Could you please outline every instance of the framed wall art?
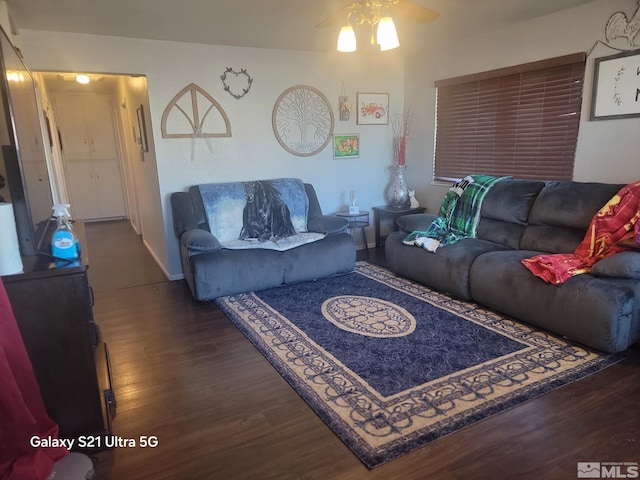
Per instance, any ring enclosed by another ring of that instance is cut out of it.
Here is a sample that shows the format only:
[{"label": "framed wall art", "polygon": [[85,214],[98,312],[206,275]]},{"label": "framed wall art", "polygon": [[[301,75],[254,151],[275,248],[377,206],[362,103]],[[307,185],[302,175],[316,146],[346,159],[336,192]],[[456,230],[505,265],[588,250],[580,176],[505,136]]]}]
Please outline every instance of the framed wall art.
[{"label": "framed wall art", "polygon": [[389,125],[389,93],[357,93],[357,119],[356,123],[359,125]]},{"label": "framed wall art", "polygon": [[359,134],[340,134],[333,136],[333,142],[334,158],[355,158],[359,157]]},{"label": "framed wall art", "polygon": [[591,110],[591,120],[615,119],[635,117],[640,117],[640,50],[635,50],[596,59],[595,63]]},{"label": "framed wall art", "polygon": [[313,87],[305,85],[298,85],[285,90],[279,97],[275,103],[272,115],[272,123],[274,134],[282,147],[291,154],[303,157],[311,156],[320,152],[328,145],[332,137],[334,125],[334,116],[328,100],[321,92]]}]

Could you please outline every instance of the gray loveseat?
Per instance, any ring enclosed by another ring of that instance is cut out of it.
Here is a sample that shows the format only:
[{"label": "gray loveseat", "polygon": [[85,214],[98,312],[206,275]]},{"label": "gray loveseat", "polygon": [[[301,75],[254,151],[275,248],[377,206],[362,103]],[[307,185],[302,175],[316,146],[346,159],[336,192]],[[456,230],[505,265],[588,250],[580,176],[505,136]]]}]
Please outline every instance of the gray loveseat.
[{"label": "gray loveseat", "polygon": [[431,253],[421,248],[404,244],[403,240],[408,232],[425,230],[436,216],[429,214],[417,214],[400,217],[397,221],[400,231],[392,233],[387,239],[385,249],[387,264],[392,271],[462,299],[472,301],[514,318],[553,332],[572,340],[605,352],[621,352],[640,339],[640,252],[630,250],[607,257],[596,263],[589,274],[576,275],[558,286],[544,282],[521,264],[521,260],[543,253],[572,253],[583,238],[594,215],[623,185],[506,179],[495,184],[484,199],[476,239],[467,238]]},{"label": "gray loveseat", "polygon": [[355,268],[355,246],[353,238],[346,232],[348,223],[347,219],[323,215],[313,186],[296,179],[276,179],[267,181],[221,183],[192,186],[187,192],[175,192],[171,196],[174,230],[180,244],[180,252],[184,275],[194,297],[198,300],[205,301],[232,294],[258,290],[350,272]]}]

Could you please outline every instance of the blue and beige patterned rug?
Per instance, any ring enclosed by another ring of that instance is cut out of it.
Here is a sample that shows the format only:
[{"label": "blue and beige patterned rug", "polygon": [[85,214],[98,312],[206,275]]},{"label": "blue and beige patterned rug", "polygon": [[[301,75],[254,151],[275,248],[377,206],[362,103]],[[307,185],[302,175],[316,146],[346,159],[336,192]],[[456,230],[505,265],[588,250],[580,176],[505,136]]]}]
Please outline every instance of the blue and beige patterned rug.
[{"label": "blue and beige patterned rug", "polygon": [[365,263],[358,263],[355,273],[306,283],[220,298],[217,304],[301,396],[368,468],[372,468],[476,422],[595,372],[615,362],[618,357],[599,354],[483,309],[474,304],[456,300],[393,274],[386,269]]}]

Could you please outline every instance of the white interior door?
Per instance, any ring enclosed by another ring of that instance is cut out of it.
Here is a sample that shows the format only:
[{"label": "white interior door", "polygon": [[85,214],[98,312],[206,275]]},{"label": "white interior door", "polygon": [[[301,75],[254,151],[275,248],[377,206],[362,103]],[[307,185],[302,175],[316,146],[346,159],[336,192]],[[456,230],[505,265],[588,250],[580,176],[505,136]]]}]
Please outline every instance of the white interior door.
[{"label": "white interior door", "polygon": [[92,162],[87,161],[85,162],[67,162],[65,165],[67,176],[67,180],[70,192],[71,200],[72,217],[77,219],[88,220],[100,218],[100,205],[96,191],[96,182],[93,176],[93,167]]},{"label": "white interior door", "polygon": [[91,96],[83,96],[83,103],[84,113],[90,152],[92,160],[117,160],[118,157],[117,152],[115,132],[111,114],[111,106],[109,98],[104,96],[93,95]]},{"label": "white interior door", "polygon": [[82,96],[76,95],[56,95],[55,100],[56,116],[60,131],[61,147],[64,161],[72,161],[85,160],[90,158],[89,140],[84,119],[84,110]]},{"label": "white interior door", "polygon": [[116,134],[111,112],[111,103],[108,96],[100,95],[85,95],[57,94],[56,99],[56,112],[63,142],[63,157],[74,219],[95,220],[126,217],[126,209]]},{"label": "white interior door", "polygon": [[93,172],[96,182],[96,192],[100,209],[100,218],[124,217],[126,212],[125,210],[124,193],[122,188],[121,175],[119,165],[117,161],[93,161],[94,167]]}]

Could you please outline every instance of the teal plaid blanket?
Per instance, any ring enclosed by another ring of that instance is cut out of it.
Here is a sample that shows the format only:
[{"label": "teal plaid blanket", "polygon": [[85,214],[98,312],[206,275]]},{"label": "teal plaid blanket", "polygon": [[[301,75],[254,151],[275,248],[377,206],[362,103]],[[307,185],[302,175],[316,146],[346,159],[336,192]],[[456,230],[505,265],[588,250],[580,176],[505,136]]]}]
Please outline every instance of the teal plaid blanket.
[{"label": "teal plaid blanket", "polygon": [[425,231],[414,231],[405,238],[404,243],[410,245],[417,245],[434,252],[441,246],[450,245],[464,238],[475,238],[477,225],[480,218],[482,201],[491,187],[505,177],[496,177],[485,175],[470,175],[452,185],[444,197],[438,216]]}]

